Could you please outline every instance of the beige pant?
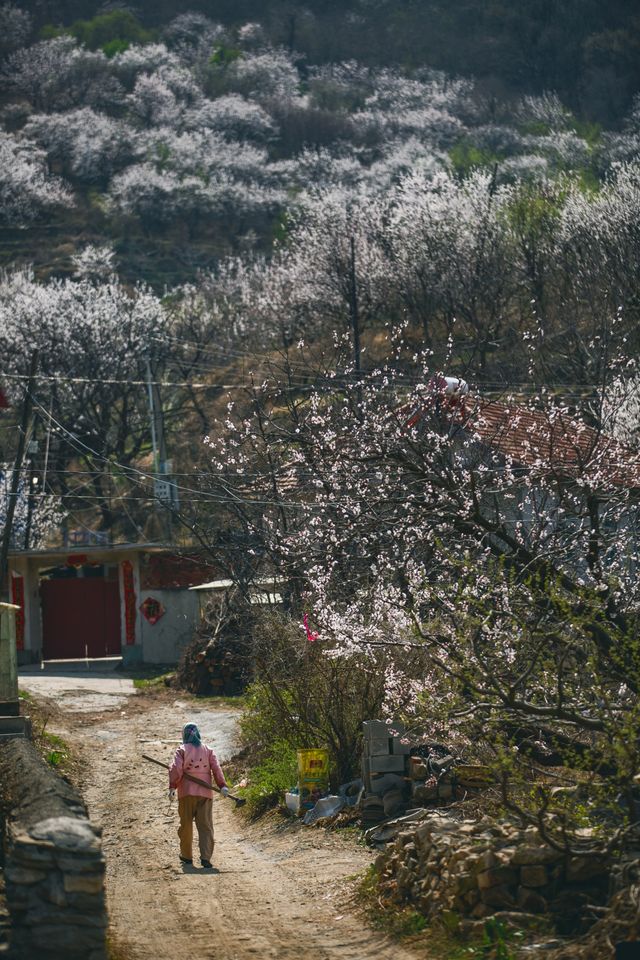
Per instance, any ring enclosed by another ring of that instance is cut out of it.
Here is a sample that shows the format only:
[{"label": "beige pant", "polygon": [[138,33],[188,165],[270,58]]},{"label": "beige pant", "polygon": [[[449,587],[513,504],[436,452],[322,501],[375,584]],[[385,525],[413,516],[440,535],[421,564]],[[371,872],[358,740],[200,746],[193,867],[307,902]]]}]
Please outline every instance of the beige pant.
[{"label": "beige pant", "polygon": [[201,860],[211,861],[213,855],[214,845],[214,833],[212,815],[213,799],[198,796],[188,795],[178,799],[178,808],[180,819],[180,826],[178,830],[180,841],[180,853],[183,858],[192,859],[193,827],[193,821],[195,821],[198,833],[199,848]]}]

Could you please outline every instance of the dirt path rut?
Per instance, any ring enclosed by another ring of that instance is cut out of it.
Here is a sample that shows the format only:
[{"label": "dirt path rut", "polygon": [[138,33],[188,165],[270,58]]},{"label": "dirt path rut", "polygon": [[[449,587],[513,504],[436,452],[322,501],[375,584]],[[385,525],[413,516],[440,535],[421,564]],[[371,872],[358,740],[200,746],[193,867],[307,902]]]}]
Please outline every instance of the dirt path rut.
[{"label": "dirt path rut", "polygon": [[[372,852],[355,844],[352,839],[275,820],[253,826],[234,813],[232,802],[219,800],[213,805],[216,840],[214,872],[178,863],[177,806],[169,807],[164,772],[141,759],[143,751],[168,762],[176,746],[162,741],[177,736],[183,722],[195,713],[185,704],[131,697],[123,711],[61,715],[57,723],[80,751],[85,763],[84,793],[92,818],[102,825],[107,868],[107,894],[114,941],[124,956],[133,960],[214,960],[249,960],[260,956],[285,960],[415,960],[416,953],[390,942],[367,925],[348,904],[354,876],[371,862]],[[222,761],[230,755],[235,716],[228,711],[209,712],[199,718],[207,739],[217,748]]]}]

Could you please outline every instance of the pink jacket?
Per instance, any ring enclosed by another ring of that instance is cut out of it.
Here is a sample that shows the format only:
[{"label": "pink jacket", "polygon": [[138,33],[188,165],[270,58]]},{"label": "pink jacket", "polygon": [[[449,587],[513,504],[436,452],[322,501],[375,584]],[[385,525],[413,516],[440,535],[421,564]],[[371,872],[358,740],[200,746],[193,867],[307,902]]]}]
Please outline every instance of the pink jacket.
[{"label": "pink jacket", "polygon": [[170,789],[177,789],[179,798],[189,795],[213,798],[213,790],[204,787],[184,777],[184,773],[189,773],[201,780],[210,783],[212,774],[216,784],[220,788],[227,785],[222,770],[215,754],[209,747],[203,744],[196,746],[192,744],[182,744],[177,750],[169,771]]}]

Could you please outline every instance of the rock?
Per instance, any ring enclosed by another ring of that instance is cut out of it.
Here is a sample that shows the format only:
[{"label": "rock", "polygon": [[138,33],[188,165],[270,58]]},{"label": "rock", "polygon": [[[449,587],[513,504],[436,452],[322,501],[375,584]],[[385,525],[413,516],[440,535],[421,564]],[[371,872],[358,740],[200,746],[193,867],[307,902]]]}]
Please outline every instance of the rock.
[{"label": "rock", "polygon": [[45,896],[47,901],[59,907],[64,907],[68,903],[65,894],[65,882],[63,882],[63,876],[58,872],[52,872],[49,875],[46,887],[46,892]]},{"label": "rock", "polygon": [[546,886],[548,882],[548,874],[546,868],[541,864],[530,865],[522,866],[520,870],[520,882],[523,887],[537,888]]},{"label": "rock", "polygon": [[86,927],[81,931],[74,925],[57,924],[59,925],[44,925],[32,931],[32,937],[31,941],[39,950],[38,958],[64,955],[69,958],[84,958],[93,950],[103,948],[104,932],[102,927]]},{"label": "rock", "polygon": [[591,857],[579,857],[571,857],[567,866],[565,878],[568,883],[583,883],[594,878],[602,876],[608,876],[610,868],[610,863],[606,858],[597,856]]},{"label": "rock", "polygon": [[497,865],[498,861],[495,852],[489,848],[478,860],[479,868],[484,871],[487,871]]},{"label": "rock", "polygon": [[22,863],[38,865],[43,864],[53,864],[55,849],[53,844],[36,841],[30,837],[25,833],[18,833],[10,837],[10,844],[12,851],[12,855],[11,859]]},{"label": "rock", "polygon": [[515,866],[525,866],[555,863],[563,857],[562,853],[546,845],[531,846],[529,845],[523,845],[517,849],[511,863]]},{"label": "rock", "polygon": [[54,817],[36,824],[30,831],[30,835],[35,839],[48,841],[54,844],[56,848],[64,850],[82,850],[99,852],[100,848],[98,837],[88,820],[81,820],[69,817]]},{"label": "rock", "polygon": [[532,913],[545,913],[548,908],[548,904],[544,897],[527,887],[520,886],[517,892],[517,905],[527,912]]},{"label": "rock", "polygon": [[6,869],[5,874],[6,880],[11,884],[20,884],[28,885],[37,883],[45,879],[47,875],[45,872],[28,867],[16,866],[11,866]]},{"label": "rock", "polygon": [[478,874],[477,879],[477,883],[478,887],[482,892],[496,886],[509,885],[516,885],[518,881],[518,871],[508,867],[496,867],[490,870],[486,870]]},{"label": "rock", "polygon": [[104,871],[106,866],[104,857],[100,856],[98,857],[95,852],[86,853],[78,851],[72,854],[59,854],[55,856],[55,861],[59,869],[65,872],[75,873]]},{"label": "rock", "polygon": [[465,873],[455,878],[453,884],[453,888],[456,894],[465,894],[472,890],[476,890],[477,883],[476,879],[471,873]]},{"label": "rock", "polygon": [[64,878],[64,891],[71,893],[98,893],[103,890],[104,880],[102,873],[96,873],[93,874],[66,875]]},{"label": "rock", "polygon": [[481,902],[489,906],[496,907],[502,907],[506,908],[516,906],[516,901],[514,896],[507,885],[496,886],[480,891],[480,896]]},{"label": "rock", "polygon": [[481,919],[489,916],[492,912],[491,908],[486,904],[482,902],[478,902],[471,912],[471,916],[476,919]]}]

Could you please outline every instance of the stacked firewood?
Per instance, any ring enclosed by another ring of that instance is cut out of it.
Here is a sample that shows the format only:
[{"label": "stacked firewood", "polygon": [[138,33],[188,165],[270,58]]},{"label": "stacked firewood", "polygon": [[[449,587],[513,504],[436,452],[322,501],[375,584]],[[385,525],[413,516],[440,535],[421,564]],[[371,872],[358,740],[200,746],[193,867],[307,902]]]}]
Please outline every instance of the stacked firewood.
[{"label": "stacked firewood", "polygon": [[201,622],[192,641],[185,649],[178,668],[178,680],[184,688],[201,695],[233,695],[241,692],[252,677],[253,619],[251,607],[232,594],[226,594],[211,600],[207,605]]}]

